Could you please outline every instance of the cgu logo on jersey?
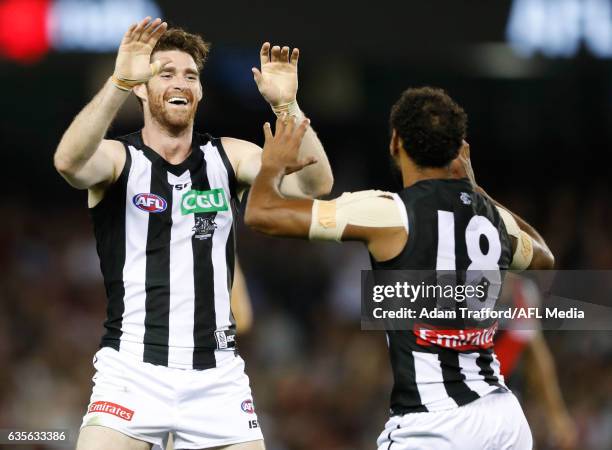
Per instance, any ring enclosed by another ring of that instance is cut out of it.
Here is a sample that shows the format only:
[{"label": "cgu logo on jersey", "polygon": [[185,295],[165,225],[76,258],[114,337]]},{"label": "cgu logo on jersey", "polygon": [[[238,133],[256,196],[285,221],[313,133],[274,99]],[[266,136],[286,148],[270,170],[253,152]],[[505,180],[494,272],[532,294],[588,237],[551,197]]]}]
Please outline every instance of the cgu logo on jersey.
[{"label": "cgu logo on jersey", "polygon": [[151,213],[159,213],[165,211],[167,207],[167,203],[165,199],[155,194],[149,193],[139,193],[133,197],[133,204],[138,208],[144,211]]},{"label": "cgu logo on jersey", "polygon": [[191,190],[183,194],[181,202],[181,210],[183,215],[186,215],[196,213],[207,213],[223,211],[228,211],[228,206],[224,191],[220,188],[205,191]]}]

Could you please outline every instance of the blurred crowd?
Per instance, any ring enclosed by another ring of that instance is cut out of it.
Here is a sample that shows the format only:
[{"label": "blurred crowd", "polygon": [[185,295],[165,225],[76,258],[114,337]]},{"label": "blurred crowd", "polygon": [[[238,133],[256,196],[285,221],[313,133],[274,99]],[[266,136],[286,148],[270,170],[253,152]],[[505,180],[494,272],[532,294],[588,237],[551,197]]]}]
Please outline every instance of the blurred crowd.
[{"label": "blurred crowd", "polygon": [[[370,267],[366,251],[358,244],[309,243],[263,237],[241,226],[238,243],[239,253],[252,298],[255,316],[253,330],[239,338],[239,348],[247,366],[268,450],[371,450],[387,416],[391,377],[383,333],[360,331],[360,270]],[[106,301],[91,227],[85,206],[78,208],[25,207],[16,202],[0,205],[0,312],[0,428],[18,427],[27,429],[62,428],[77,431],[90,394],[93,371],[91,361],[103,331]],[[609,187],[599,187],[578,196],[575,191],[561,189],[540,195],[536,204],[529,195],[490,192],[539,227],[557,256],[558,268],[612,268],[612,239],[607,224],[612,222]],[[562,392],[580,435],[580,450],[612,449],[612,342],[609,331],[545,332],[557,364]],[[555,448],[543,417],[543,411],[523,382],[520,371],[512,382],[525,409],[539,450]]]},{"label": "blurred crowd", "polygon": [[[518,58],[502,42],[511,1],[378,2],[370,8],[356,8],[353,3],[309,1],[299,7],[300,20],[291,20],[285,2],[254,8],[255,2],[209,2],[156,0],[171,22],[202,33],[215,44],[203,75],[204,101],[195,128],[262,143],[261,124],[273,116],[254,85],[250,68],[258,63],[259,44],[264,40],[301,46],[299,100],[324,144],[334,170],[336,196],[346,190],[389,189],[394,183],[388,172],[388,118],[390,106],[407,86],[434,85],[444,87],[470,114],[469,138],[477,180],[492,196],[536,226],[548,242],[561,269],[612,269],[612,188],[609,165],[612,143],[612,63],[592,58],[583,51],[576,59]],[[52,52],[36,64],[20,65],[1,59],[5,107],[0,110],[0,146],[4,149],[0,218],[0,429],[68,429],[76,436],[91,393],[92,359],[104,330],[106,299],[84,193],[71,190],[52,169],[52,154],[66,126],[113,71],[114,55]],[[372,450],[387,418],[392,380],[384,333],[360,330],[360,270],[369,268],[368,252],[359,244],[312,243],[268,238],[240,226],[238,252],[253,303],[254,325],[248,333],[239,335],[238,346],[246,365],[268,450]],[[579,450],[612,450],[612,331],[545,331],[558,370],[560,386],[579,435]],[[510,383],[524,407],[539,450],[555,450],[555,441],[548,429],[543,410],[519,366]],[[109,132],[115,136],[135,130],[142,121],[142,111],[134,99],[127,103]],[[543,23],[555,39],[579,27],[547,17]],[[6,19],[0,37],[28,35],[20,20]],[[78,32],[90,32],[89,22],[70,19]],[[72,7],[96,8],[95,2],[62,2]],[[604,2],[581,2],[586,7],[605,7]],[[51,448],[41,445],[17,447],[23,450]],[[117,11],[125,16],[125,1]]]}]

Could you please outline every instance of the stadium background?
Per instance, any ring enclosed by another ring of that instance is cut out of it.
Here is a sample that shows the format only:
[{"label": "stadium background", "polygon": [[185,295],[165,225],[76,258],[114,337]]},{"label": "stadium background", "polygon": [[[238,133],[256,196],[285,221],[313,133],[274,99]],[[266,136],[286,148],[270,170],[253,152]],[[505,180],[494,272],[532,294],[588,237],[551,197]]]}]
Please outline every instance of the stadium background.
[{"label": "stadium background", "polygon": [[[351,2],[206,2],[165,0],[156,3],[167,21],[203,34],[214,46],[202,77],[205,95],[195,124],[198,130],[262,143],[261,124],[273,117],[253,82],[250,67],[258,64],[258,48],[264,40],[301,48],[299,100],[329,153],[336,180],[333,193],[370,188],[395,189],[387,158],[389,108],[404,88],[428,84],[443,87],[467,110],[470,120],[469,134],[477,180],[488,192],[539,228],[556,255],[558,267],[570,269],[612,269],[610,154],[612,147],[612,53],[598,44],[612,39],[611,2],[595,0],[515,1],[455,0]],[[112,72],[114,53],[70,49],[70,33],[100,45],[103,28],[139,18],[121,16],[121,4],[150,8],[153,2],[0,0],[0,73],[2,96],[0,143],[3,153],[0,216],[0,428],[77,428],[89,397],[92,372],[91,359],[101,335],[106,303],[84,193],[73,190],[53,171],[52,155],[64,129]],[[239,342],[251,381],[269,450],[342,450],[371,448],[385,421],[391,380],[383,334],[359,331],[359,270],[369,265],[365,250],[358,245],[313,244],[263,237],[241,227],[238,247],[254,306],[254,329]],[[582,449],[612,449],[612,345],[609,332],[546,332],[555,358],[565,399],[579,430]],[[63,43],[37,45],[37,25],[16,14],[26,11],[25,17],[61,3],[65,20],[72,14],[82,17],[65,26]],[[525,390],[520,395],[540,449],[553,449],[533,393]],[[134,130],[141,124],[135,100],[130,102],[111,129],[111,136]],[[571,15],[576,8],[600,8],[608,27],[593,34],[594,25]],[[91,21],[92,6],[104,4],[120,15]],[[524,52],[532,44],[534,55],[519,55],[508,42],[510,28],[517,33]],[[512,4],[527,14],[509,27]],[[537,20],[537,11],[545,12],[545,20]]]}]

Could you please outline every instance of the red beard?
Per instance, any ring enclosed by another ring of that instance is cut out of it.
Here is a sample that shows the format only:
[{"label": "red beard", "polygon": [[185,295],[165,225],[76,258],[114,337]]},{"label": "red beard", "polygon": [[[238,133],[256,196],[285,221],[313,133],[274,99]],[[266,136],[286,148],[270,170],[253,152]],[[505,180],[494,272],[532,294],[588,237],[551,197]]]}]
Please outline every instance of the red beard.
[{"label": "red beard", "polygon": [[185,107],[175,107],[166,100],[173,97],[170,93],[165,96],[149,96],[149,109],[153,119],[173,134],[179,134],[193,124],[198,104],[194,102],[193,94],[189,90],[180,94],[190,101]]}]

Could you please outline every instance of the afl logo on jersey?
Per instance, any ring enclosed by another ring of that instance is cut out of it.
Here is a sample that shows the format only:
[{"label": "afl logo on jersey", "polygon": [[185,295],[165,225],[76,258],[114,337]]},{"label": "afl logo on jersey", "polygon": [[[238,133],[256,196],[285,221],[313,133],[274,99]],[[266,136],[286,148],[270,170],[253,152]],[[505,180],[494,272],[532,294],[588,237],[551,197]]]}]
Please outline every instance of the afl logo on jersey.
[{"label": "afl logo on jersey", "polygon": [[165,211],[167,207],[167,203],[165,199],[155,194],[149,193],[141,193],[133,196],[133,204],[141,210],[151,213],[159,213]]},{"label": "afl logo on jersey", "polygon": [[241,408],[245,413],[252,414],[254,413],[254,408],[252,400],[248,399],[244,401],[243,401],[241,405]]}]

